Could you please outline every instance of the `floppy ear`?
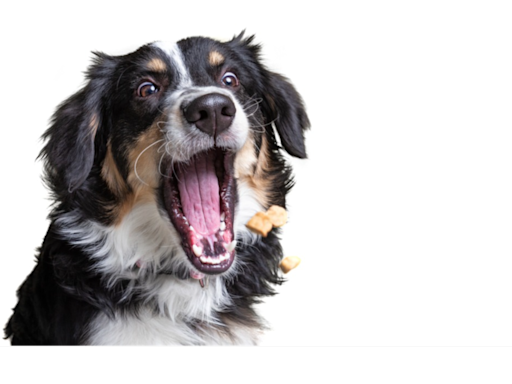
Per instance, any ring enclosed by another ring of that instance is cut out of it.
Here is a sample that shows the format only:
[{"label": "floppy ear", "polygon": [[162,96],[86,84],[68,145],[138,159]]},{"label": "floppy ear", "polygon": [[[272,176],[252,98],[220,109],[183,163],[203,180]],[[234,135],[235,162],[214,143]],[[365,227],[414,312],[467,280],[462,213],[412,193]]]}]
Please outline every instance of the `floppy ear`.
[{"label": "floppy ear", "polygon": [[265,70],[264,69],[263,76],[264,89],[263,96],[262,110],[268,122],[273,122],[281,139],[281,142],[284,148],[289,154],[299,158],[307,158],[305,146],[304,131],[310,128],[310,124],[302,98],[291,83],[284,77],[278,74]]},{"label": "floppy ear", "polygon": [[94,143],[96,135],[103,125],[102,111],[106,102],[107,90],[110,78],[113,72],[114,64],[112,58],[102,54],[97,54],[94,62],[87,72],[87,84],[79,91],[59,106],[52,119],[50,128],[41,136],[47,142],[40,155],[44,160],[47,179],[54,189],[65,190],[71,193],[78,189],[86,179],[93,165],[95,153]]},{"label": "floppy ear", "polygon": [[228,44],[239,49],[250,59],[245,62],[250,68],[252,72],[257,74],[254,78],[259,85],[261,95],[263,99],[260,107],[266,119],[266,124],[273,123],[281,139],[281,143],[286,151],[290,154],[296,157],[303,158],[307,157],[305,146],[304,131],[310,128],[310,124],[302,98],[288,79],[278,74],[268,70],[261,64],[260,55],[261,46],[253,43],[255,36],[244,37],[245,31],[242,31],[239,35],[234,37]]}]

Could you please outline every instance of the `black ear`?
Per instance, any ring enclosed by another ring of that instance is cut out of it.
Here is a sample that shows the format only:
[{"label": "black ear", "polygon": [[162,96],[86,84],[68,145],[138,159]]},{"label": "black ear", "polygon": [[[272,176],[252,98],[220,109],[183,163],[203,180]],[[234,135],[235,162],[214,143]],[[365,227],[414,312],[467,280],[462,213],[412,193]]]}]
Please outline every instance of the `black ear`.
[{"label": "black ear", "polygon": [[245,30],[227,43],[244,56],[244,64],[248,66],[253,75],[253,79],[263,100],[260,107],[265,117],[267,124],[273,123],[275,126],[280,137],[282,145],[288,153],[296,157],[303,158],[307,157],[305,146],[304,131],[310,128],[310,124],[302,98],[288,79],[276,73],[269,71],[261,62],[260,52],[262,46],[253,43],[255,35],[245,37]]},{"label": "black ear", "polygon": [[71,193],[76,190],[83,184],[92,168],[95,154],[94,143],[96,135],[104,123],[102,115],[105,106],[110,80],[114,70],[113,58],[97,53],[94,62],[87,72],[87,83],[82,89],[59,106],[52,119],[50,128],[41,136],[47,142],[40,155],[44,159],[45,165],[46,177],[54,190],[66,190]]},{"label": "black ear", "polygon": [[291,83],[284,77],[278,74],[265,70],[263,72],[263,79],[264,86],[262,108],[268,123],[273,122],[281,139],[281,144],[289,154],[299,158],[307,158],[305,146],[304,131],[310,128],[310,124],[302,98]]},{"label": "black ear", "polygon": [[235,47],[243,52],[244,55],[250,59],[245,62],[250,68],[254,75],[254,79],[258,84],[262,98],[261,109],[266,119],[267,124],[274,123],[281,140],[281,144],[288,153],[299,158],[307,158],[305,146],[304,131],[310,128],[310,124],[302,98],[290,81],[281,75],[267,70],[261,62],[260,54],[261,46],[253,43],[255,36],[244,37],[245,31],[242,31],[239,35],[234,37],[228,44]]}]

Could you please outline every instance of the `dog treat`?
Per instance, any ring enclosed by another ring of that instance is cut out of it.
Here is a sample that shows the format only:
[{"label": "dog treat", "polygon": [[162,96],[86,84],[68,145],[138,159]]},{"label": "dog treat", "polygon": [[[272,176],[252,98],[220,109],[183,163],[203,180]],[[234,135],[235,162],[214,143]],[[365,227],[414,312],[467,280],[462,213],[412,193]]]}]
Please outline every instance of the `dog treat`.
[{"label": "dog treat", "polygon": [[281,270],[285,273],[285,274],[289,272],[300,264],[301,260],[299,257],[294,256],[290,256],[283,259],[280,265]]},{"label": "dog treat", "polygon": [[265,212],[257,212],[246,225],[251,231],[264,237],[271,231],[273,227],[280,227],[287,223],[287,213],[285,209],[279,206],[273,205]]},{"label": "dog treat", "polygon": [[251,231],[264,237],[266,237],[268,233],[272,228],[272,223],[266,213],[261,212],[257,212],[249,221],[246,225],[247,228],[251,230]]},{"label": "dog treat", "polygon": [[287,212],[284,208],[279,206],[273,205],[268,209],[266,213],[271,222],[274,228],[275,227],[282,227],[287,221]]}]

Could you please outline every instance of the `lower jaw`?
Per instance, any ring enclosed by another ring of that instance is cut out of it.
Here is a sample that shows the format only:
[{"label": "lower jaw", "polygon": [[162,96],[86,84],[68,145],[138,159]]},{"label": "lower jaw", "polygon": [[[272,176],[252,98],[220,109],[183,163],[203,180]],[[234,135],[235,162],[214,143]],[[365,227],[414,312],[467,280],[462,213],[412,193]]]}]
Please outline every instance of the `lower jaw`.
[{"label": "lower jaw", "polygon": [[[235,255],[236,240],[233,240],[233,235],[232,230],[223,227],[214,234],[208,235],[203,235],[196,233],[192,227],[190,227],[186,234],[181,233],[182,237],[182,244],[186,254],[193,267],[200,273],[213,275],[222,273],[227,271],[233,263]],[[231,229],[232,225],[228,224]]]},{"label": "lower jaw", "polygon": [[[192,265],[195,270],[194,272],[199,272],[199,274],[212,275],[217,275],[226,272],[232,266],[234,259],[234,251],[229,254],[228,258],[221,261],[217,264],[207,264],[200,260],[200,258],[193,256],[194,257],[188,256],[188,258]],[[221,257],[212,257],[212,259],[219,258]]]}]

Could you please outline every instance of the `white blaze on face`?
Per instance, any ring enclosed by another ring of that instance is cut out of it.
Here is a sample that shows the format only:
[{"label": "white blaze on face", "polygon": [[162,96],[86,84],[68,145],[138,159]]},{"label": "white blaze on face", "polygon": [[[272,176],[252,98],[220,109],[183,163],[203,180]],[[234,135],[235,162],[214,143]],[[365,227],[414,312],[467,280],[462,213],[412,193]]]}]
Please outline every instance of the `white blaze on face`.
[{"label": "white blaze on face", "polygon": [[193,84],[190,74],[186,67],[182,53],[180,49],[176,43],[155,42],[153,45],[161,50],[168,55],[174,68],[177,70],[180,79],[178,89],[186,88],[192,86]]},{"label": "white blaze on face", "polygon": [[[164,129],[167,139],[166,149],[174,162],[186,162],[197,153],[205,151],[215,146],[236,151],[240,150],[247,140],[249,129],[249,123],[243,107],[231,91],[215,86],[202,86],[194,84],[179,46],[175,43],[168,43],[158,42],[153,45],[163,51],[169,58],[173,67],[177,72],[179,80],[176,88],[167,96],[165,114],[168,118]],[[201,131],[184,119],[181,108],[199,97],[212,93],[217,93],[228,97],[233,103],[236,109],[236,113],[231,126],[215,138]]]}]

